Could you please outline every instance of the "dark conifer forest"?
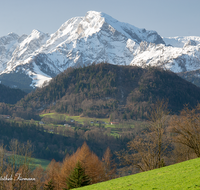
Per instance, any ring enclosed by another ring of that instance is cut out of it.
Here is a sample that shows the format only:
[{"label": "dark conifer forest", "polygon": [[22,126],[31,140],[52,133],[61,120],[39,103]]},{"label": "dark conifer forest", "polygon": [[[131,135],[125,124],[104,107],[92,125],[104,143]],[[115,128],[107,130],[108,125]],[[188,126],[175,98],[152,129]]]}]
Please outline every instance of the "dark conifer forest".
[{"label": "dark conifer forest", "polygon": [[19,89],[16,89],[5,86],[1,84],[0,85],[0,102],[8,103],[9,104],[14,104],[18,102],[16,101],[18,101],[24,97],[27,93],[26,93],[23,91]]},{"label": "dark conifer forest", "polygon": [[133,66],[118,66],[105,63],[97,64],[98,65],[93,64],[90,66],[82,68],[70,68],[53,79],[51,80],[49,84],[31,93],[17,103],[18,106],[31,110],[35,113],[49,109],[57,112],[70,114],[71,115],[78,115],[82,114],[84,116],[101,118],[102,117],[109,117],[112,115],[120,120],[127,119],[147,118],[149,107],[159,99],[164,99],[168,101],[168,108],[173,113],[177,113],[182,110],[185,104],[189,104],[193,108],[200,100],[199,94],[200,92],[200,88],[186,81],[172,72],[163,70],[159,68],[151,67],[144,69]]}]

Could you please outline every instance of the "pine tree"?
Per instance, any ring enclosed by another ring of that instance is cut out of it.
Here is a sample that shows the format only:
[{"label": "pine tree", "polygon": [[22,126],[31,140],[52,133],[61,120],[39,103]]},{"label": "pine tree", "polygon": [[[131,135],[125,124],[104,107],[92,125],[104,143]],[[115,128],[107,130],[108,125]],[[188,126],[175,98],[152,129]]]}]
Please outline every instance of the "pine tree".
[{"label": "pine tree", "polygon": [[84,169],[85,170],[85,174],[89,176],[91,180],[90,183],[90,184],[94,184],[100,182],[105,181],[105,171],[103,162],[97,157],[97,155],[90,151],[90,150],[85,141],[81,148],[78,148],[76,152],[73,155],[69,156],[68,154],[64,160],[61,169],[59,173],[59,180],[60,187],[65,187],[66,189],[66,180],[70,175],[76,166],[78,162],[79,161]]},{"label": "pine tree", "polygon": [[[78,161],[74,169],[71,173],[67,179],[66,184],[67,182],[68,189],[71,189],[80,187],[89,185],[91,180],[90,180],[89,176],[85,174],[85,170],[82,166],[80,162]],[[64,190],[66,190],[65,188]]]},{"label": "pine tree", "polygon": [[48,183],[49,184],[45,184],[44,190],[53,190],[55,186],[53,184],[52,178]]}]

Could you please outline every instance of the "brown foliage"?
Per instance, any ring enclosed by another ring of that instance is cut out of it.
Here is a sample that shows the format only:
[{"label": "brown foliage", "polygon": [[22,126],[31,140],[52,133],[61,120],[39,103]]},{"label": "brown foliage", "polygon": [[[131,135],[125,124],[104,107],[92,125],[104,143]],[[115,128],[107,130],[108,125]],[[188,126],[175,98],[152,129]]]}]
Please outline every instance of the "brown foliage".
[{"label": "brown foliage", "polygon": [[43,169],[39,167],[34,170],[35,171],[30,170],[28,166],[24,164],[19,167],[18,170],[14,171],[12,166],[10,165],[8,165],[6,169],[2,175],[2,177],[12,178],[12,180],[8,180],[2,181],[1,185],[1,189],[6,189],[12,190],[14,189],[27,190],[31,189],[34,185],[38,188],[36,189],[41,189],[43,186],[43,181],[44,171]]},{"label": "brown foliage", "polygon": [[104,164],[105,172],[105,176],[106,180],[108,180],[112,179],[116,177],[116,165],[114,160],[112,160],[112,156],[110,148],[108,147],[105,152],[103,156],[102,160]]},{"label": "brown foliage", "polygon": [[43,184],[48,184],[49,181],[52,180],[53,184],[55,187],[55,189],[60,189],[59,178],[59,174],[61,169],[61,165],[60,163],[55,161],[56,160],[52,160],[48,166],[47,171],[46,169],[45,183]]},{"label": "brown foliage", "polygon": [[40,166],[38,167],[36,167],[35,170],[32,171],[32,175],[35,179],[33,186],[34,185],[35,185],[37,189],[41,189],[43,188],[45,179],[44,178],[46,171]]},{"label": "brown foliage", "polygon": [[175,142],[180,143],[188,147],[194,151],[197,157],[200,157],[200,104],[198,104],[195,109],[190,110],[187,106],[181,111],[180,116],[173,116],[173,117],[170,122],[170,131],[174,133],[175,133],[174,140]]},{"label": "brown foliage", "polygon": [[85,174],[89,176],[91,179],[91,184],[92,184],[106,180],[105,179],[105,171],[103,163],[102,163],[96,155],[92,152],[90,150],[86,143],[84,143],[81,148],[78,149],[74,154],[70,156],[66,156],[66,157],[63,162],[60,173],[59,178],[60,187],[64,188],[68,188],[66,186],[66,179],[70,174],[72,170],[73,170],[77,163],[79,161],[85,169]]}]

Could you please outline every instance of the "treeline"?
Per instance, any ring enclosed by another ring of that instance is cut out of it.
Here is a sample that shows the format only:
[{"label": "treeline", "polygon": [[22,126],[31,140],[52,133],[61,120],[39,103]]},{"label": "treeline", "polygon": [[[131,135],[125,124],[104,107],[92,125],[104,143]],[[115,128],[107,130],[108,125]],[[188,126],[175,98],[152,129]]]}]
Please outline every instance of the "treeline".
[{"label": "treeline", "polygon": [[71,115],[80,115],[99,118],[102,117],[112,117],[113,120],[143,119],[147,119],[149,107],[156,102],[157,99],[168,99],[168,106],[172,113],[177,113],[182,110],[184,104],[189,104],[194,107],[200,99],[199,95],[200,89],[194,85],[182,79],[172,72],[153,67],[151,67],[144,69],[132,66],[118,66],[105,63],[93,64],[91,66],[80,68],[70,68],[60,74],[49,82],[49,84],[44,84],[44,87],[29,94],[17,104],[25,109],[30,109],[36,112],[53,110],[54,111],[62,113],[67,113]]},{"label": "treeline", "polygon": [[20,100],[28,93],[26,93],[23,91],[22,90],[8,87],[1,84],[0,85],[0,102],[8,103],[9,104],[13,104],[18,103],[16,102]]},{"label": "treeline", "polygon": [[3,115],[8,115],[14,117],[12,118],[18,117],[28,120],[34,119],[35,120],[39,120],[41,119],[39,115],[33,111],[33,109],[32,108],[24,109],[23,107],[9,104],[4,103],[0,103],[0,114]]},{"label": "treeline", "polygon": [[117,151],[124,147],[127,142],[132,139],[133,135],[125,134],[118,138],[104,134],[104,131],[97,127],[91,130],[89,127],[87,131],[87,126],[81,128],[77,127],[75,130],[70,128],[64,128],[54,127],[54,133],[52,133],[46,129],[44,129],[42,125],[35,124],[33,120],[29,122],[23,121],[12,121],[0,119],[0,142],[8,146],[11,140],[15,139],[24,144],[27,140],[31,141],[34,148],[34,157],[46,159],[50,160],[53,159],[60,161],[63,159],[66,153],[71,154],[77,150],[83,143],[85,140],[89,146],[99,157],[103,157],[103,152],[106,150],[108,143],[112,151]]}]

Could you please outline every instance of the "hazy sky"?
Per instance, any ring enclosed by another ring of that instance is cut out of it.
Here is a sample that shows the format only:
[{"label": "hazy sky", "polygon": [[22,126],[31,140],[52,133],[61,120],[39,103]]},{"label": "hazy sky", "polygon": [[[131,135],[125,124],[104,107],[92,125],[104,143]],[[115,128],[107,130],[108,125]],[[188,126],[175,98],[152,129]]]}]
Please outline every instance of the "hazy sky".
[{"label": "hazy sky", "polygon": [[37,29],[43,32],[51,34],[55,32],[64,22],[73,17],[80,16],[84,16],[86,12],[92,10],[106,13],[107,14],[120,21],[128,23],[140,28],[145,28],[148,30],[155,30],[163,37],[186,36],[200,36],[200,0],[97,0],[99,1],[93,0],[0,0],[0,36],[4,36],[11,32],[17,33],[19,35],[26,34],[30,34],[33,29]]}]

